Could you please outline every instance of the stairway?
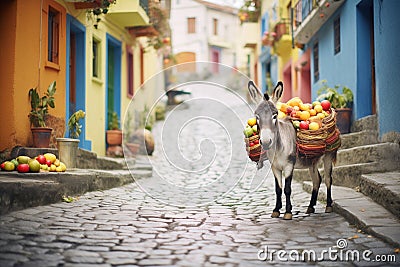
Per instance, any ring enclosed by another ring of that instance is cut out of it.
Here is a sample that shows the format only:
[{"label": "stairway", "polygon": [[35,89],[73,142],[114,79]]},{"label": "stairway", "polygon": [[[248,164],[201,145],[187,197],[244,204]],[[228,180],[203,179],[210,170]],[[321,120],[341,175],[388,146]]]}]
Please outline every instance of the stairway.
[{"label": "stairway", "polygon": [[[399,143],[379,142],[376,116],[368,116],[353,123],[351,133],[342,135],[342,145],[338,152],[337,160],[333,172],[333,182],[332,193],[334,201],[334,210],[344,216],[350,223],[355,225],[361,230],[374,235],[395,246],[400,246],[400,148]],[[303,170],[295,170],[294,179],[303,183],[303,188],[310,194],[313,186],[307,169]],[[319,200],[326,201],[326,188],[323,182],[320,189]],[[320,172],[323,177],[323,169],[319,168]]]}]

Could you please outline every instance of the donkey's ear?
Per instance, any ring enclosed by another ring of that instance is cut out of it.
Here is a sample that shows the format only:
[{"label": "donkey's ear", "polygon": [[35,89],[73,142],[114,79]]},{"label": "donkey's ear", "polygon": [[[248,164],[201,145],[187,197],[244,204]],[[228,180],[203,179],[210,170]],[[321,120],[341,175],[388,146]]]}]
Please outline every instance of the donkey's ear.
[{"label": "donkey's ear", "polygon": [[256,86],[253,81],[249,81],[248,86],[249,93],[253,102],[257,104],[264,100],[268,100],[269,98],[270,97],[266,94],[263,95],[260,91]]},{"label": "donkey's ear", "polygon": [[272,94],[272,100],[274,103],[278,102],[281,97],[283,93],[283,83],[280,81],[279,81],[274,89],[274,90]]}]

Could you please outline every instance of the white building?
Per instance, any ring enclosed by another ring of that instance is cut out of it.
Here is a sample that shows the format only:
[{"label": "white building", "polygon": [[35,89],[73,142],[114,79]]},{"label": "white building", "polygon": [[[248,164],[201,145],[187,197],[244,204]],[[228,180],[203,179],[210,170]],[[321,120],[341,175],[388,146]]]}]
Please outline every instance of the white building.
[{"label": "white building", "polygon": [[[238,67],[238,54],[242,48],[239,42],[240,22],[237,15],[238,9],[231,6],[221,5],[201,0],[172,0],[170,23],[172,34],[171,41],[177,64],[182,63],[196,61],[209,61],[224,64],[233,67]],[[194,65],[179,69],[182,71],[196,72]],[[218,72],[218,65],[214,65],[213,72]]]}]

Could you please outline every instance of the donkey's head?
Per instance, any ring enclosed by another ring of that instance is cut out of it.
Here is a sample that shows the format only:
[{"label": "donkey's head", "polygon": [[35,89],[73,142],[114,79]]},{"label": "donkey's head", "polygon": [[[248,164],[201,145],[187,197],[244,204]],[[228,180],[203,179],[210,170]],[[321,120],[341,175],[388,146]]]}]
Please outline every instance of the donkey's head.
[{"label": "donkey's head", "polygon": [[258,105],[255,111],[255,115],[258,124],[260,128],[260,138],[263,149],[267,150],[272,146],[277,139],[278,131],[278,111],[276,107],[276,104],[280,98],[283,92],[283,82],[278,82],[270,99],[267,93],[263,95],[260,91],[255,85],[253,81],[248,82],[248,89],[251,97],[254,102]]}]

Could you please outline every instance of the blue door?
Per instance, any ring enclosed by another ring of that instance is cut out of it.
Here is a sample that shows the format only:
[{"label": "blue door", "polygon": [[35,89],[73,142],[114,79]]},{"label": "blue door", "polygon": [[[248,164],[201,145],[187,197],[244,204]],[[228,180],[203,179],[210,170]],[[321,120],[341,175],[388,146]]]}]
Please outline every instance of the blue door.
[{"label": "blue door", "polygon": [[[86,70],[86,56],[85,47],[86,31],[85,26],[71,16],[67,14],[67,30],[66,37],[67,35],[66,76],[66,122],[68,122],[69,117],[78,110],[86,111],[85,99],[86,97],[86,85],[85,81],[86,75],[85,68]],[[80,139],[79,147],[89,150],[91,150],[91,141],[86,140],[86,119],[81,120],[82,126],[82,131],[79,139]],[[69,136],[69,132],[67,130],[67,136]]]}]

